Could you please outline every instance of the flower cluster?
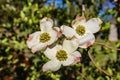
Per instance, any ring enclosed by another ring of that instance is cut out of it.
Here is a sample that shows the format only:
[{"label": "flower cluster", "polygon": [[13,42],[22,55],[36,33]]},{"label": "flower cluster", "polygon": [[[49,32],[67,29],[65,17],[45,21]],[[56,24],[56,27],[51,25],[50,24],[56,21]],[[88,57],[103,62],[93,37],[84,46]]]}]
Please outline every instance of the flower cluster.
[{"label": "flower cluster", "polygon": [[[44,72],[50,70],[52,71],[56,71],[60,69],[61,65],[66,66],[74,65],[75,64],[80,61],[80,59],[81,55],[79,51],[77,51],[78,47],[82,48],[86,48],[90,46],[94,43],[95,39],[94,35],[92,34],[98,32],[100,28],[101,20],[98,18],[93,18],[87,21],[86,22],[85,18],[78,18],[72,21],[72,27],[66,26],[67,25],[63,25],[60,27],[54,27],[53,23],[54,24],[52,19],[45,17],[40,22],[40,31],[37,31],[29,35],[29,39],[28,37],[27,42],[28,49],[29,47],[34,54],[36,52],[41,50],[45,51],[42,53],[51,61],[49,61],[43,65],[43,69],[42,69]],[[63,35],[65,36],[63,41],[62,44],[54,43]],[[53,45],[52,46],[52,47],[49,46]]]}]

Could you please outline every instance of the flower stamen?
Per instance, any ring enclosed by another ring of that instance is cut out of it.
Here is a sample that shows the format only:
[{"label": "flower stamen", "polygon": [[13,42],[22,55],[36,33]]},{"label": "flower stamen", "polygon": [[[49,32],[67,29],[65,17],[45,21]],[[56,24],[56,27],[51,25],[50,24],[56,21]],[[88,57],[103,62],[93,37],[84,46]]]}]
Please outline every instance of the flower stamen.
[{"label": "flower stamen", "polygon": [[64,50],[61,50],[57,51],[57,52],[56,56],[59,61],[64,61],[68,58],[67,55],[66,51]]},{"label": "flower stamen", "polygon": [[76,27],[76,30],[77,34],[82,35],[86,34],[85,33],[85,27],[81,25],[80,25]]},{"label": "flower stamen", "polygon": [[45,32],[41,34],[40,37],[40,42],[43,42],[44,43],[49,41],[51,37],[49,33]]}]

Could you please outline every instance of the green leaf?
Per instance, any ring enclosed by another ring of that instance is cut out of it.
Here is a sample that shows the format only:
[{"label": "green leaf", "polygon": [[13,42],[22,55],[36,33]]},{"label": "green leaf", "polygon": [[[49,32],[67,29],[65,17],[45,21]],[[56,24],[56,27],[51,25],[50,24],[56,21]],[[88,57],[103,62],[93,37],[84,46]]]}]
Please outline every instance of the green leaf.
[{"label": "green leaf", "polygon": [[8,58],[8,60],[11,60],[13,57],[13,55],[9,55]]},{"label": "green leaf", "polygon": [[118,16],[117,21],[120,22],[120,17],[119,18]]},{"label": "green leaf", "polygon": [[25,14],[22,10],[20,13],[21,18],[25,19],[23,18],[25,18]]}]

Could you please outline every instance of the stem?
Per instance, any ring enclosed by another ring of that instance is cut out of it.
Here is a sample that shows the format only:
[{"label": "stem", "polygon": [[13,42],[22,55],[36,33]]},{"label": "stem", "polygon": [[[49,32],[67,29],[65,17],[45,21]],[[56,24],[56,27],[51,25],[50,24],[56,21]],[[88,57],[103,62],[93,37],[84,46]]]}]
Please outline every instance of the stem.
[{"label": "stem", "polygon": [[92,55],[88,52],[88,55],[95,67],[100,71],[106,75],[110,77],[111,80],[112,76],[113,75],[111,75],[98,66],[96,64],[93,58],[92,59]]},{"label": "stem", "polygon": [[85,76],[83,75],[85,74],[83,74],[78,71],[77,70],[77,74],[79,74],[81,76],[83,80],[87,80]]},{"label": "stem", "polygon": [[82,15],[84,18],[85,7],[84,3],[83,5],[82,3]]},{"label": "stem", "polygon": [[99,42],[95,42],[95,43],[106,47],[112,50],[116,50],[120,51],[120,49],[118,48],[116,49],[103,43]]}]

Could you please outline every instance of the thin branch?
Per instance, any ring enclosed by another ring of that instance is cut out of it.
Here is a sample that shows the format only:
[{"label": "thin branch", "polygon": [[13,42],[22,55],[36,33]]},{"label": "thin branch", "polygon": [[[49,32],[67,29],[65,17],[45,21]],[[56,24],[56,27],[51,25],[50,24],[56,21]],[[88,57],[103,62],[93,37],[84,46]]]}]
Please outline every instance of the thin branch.
[{"label": "thin branch", "polygon": [[112,75],[111,75],[98,66],[96,64],[93,58],[92,59],[92,55],[88,52],[88,55],[95,67],[100,71],[111,78],[112,78]]},{"label": "thin branch", "polygon": [[79,74],[82,78],[83,80],[87,80],[85,76],[81,73],[78,71],[77,70],[77,74]]},{"label": "thin branch", "polygon": [[120,51],[120,48],[114,48],[105,44],[106,43],[96,42],[95,43],[106,47],[113,50],[117,50]]},{"label": "thin branch", "polygon": [[84,18],[85,7],[84,3],[83,5],[82,3],[82,15]]}]

